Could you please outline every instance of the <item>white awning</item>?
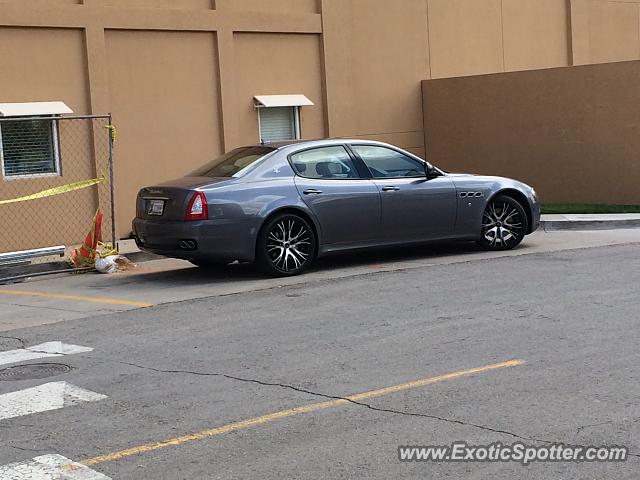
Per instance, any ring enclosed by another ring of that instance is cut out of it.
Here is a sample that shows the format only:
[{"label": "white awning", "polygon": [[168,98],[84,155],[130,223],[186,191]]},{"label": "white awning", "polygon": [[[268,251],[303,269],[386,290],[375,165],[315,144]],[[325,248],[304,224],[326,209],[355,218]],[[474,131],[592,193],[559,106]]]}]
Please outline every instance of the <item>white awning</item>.
[{"label": "white awning", "polygon": [[255,106],[259,108],[264,107],[289,107],[312,106],[315,104],[304,95],[300,94],[291,94],[289,95],[260,95],[254,96]]},{"label": "white awning", "polygon": [[69,114],[73,112],[66,104],[60,101],[56,101],[52,102],[38,102],[16,103],[0,103],[0,117],[34,116],[45,115],[54,115]]}]

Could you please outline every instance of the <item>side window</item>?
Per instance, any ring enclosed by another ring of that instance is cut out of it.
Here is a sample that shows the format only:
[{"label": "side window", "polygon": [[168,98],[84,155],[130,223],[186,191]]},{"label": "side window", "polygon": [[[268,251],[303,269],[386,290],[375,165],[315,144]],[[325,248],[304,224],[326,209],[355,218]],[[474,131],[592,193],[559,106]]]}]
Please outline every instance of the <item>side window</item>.
[{"label": "side window", "polygon": [[349,179],[358,178],[359,176],[351,158],[343,146],[327,146],[304,151],[290,155],[290,157],[293,167],[297,174],[303,177],[318,179]]},{"label": "side window", "polygon": [[399,152],[385,147],[364,145],[352,145],[351,147],[356,154],[362,159],[374,178],[420,177],[425,177],[425,172],[423,164]]}]

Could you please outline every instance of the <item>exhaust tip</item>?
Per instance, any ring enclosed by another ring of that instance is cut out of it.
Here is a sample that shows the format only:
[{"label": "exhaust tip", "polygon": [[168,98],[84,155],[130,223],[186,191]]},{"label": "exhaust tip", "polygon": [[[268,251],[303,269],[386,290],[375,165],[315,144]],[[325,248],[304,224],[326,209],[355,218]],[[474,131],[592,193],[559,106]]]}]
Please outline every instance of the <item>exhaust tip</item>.
[{"label": "exhaust tip", "polygon": [[186,250],[196,250],[197,248],[197,243],[193,240],[181,240],[178,245],[181,249]]}]

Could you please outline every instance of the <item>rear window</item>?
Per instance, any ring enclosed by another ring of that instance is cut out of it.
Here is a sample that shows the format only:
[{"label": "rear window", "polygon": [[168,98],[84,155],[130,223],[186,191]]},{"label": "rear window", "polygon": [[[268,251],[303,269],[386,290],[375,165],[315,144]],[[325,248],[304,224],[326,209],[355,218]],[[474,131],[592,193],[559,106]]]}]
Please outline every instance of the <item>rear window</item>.
[{"label": "rear window", "polygon": [[235,176],[248,167],[254,164],[275,150],[274,148],[257,146],[251,147],[242,147],[231,151],[189,174],[189,176],[214,177],[231,177]]}]

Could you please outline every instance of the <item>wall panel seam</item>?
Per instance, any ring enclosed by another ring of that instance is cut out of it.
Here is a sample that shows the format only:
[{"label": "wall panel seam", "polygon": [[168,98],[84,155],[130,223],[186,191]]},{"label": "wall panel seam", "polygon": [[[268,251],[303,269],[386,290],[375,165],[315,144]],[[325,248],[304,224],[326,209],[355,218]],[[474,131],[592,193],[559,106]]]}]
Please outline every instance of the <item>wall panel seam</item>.
[{"label": "wall panel seam", "polygon": [[502,67],[503,72],[507,71],[506,63],[505,58],[505,51],[504,28],[504,0],[500,0],[500,23],[501,33]]}]

